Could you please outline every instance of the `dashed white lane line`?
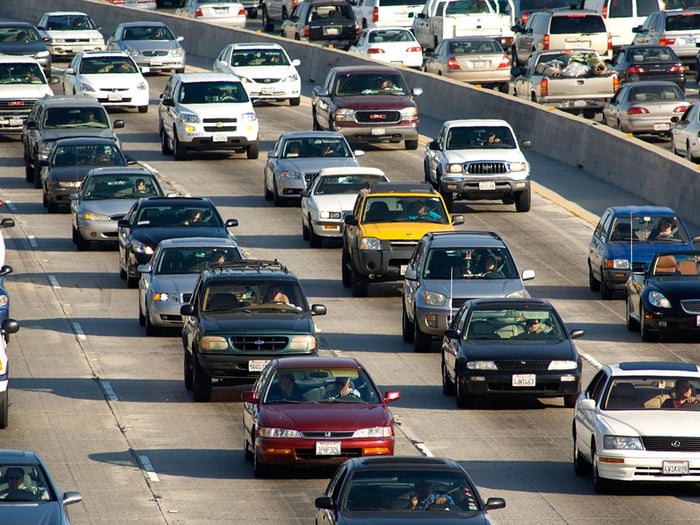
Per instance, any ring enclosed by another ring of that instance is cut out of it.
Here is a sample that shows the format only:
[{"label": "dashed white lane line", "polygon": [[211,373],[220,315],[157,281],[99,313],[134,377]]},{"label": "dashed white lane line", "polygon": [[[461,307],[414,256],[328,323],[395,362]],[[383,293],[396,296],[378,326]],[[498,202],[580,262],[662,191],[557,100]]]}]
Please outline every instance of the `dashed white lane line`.
[{"label": "dashed white lane line", "polygon": [[12,201],[7,200],[2,202],[6,205],[11,212],[14,213],[17,211],[17,210]]},{"label": "dashed white lane line", "polygon": [[54,289],[60,289],[61,287],[57,279],[54,275],[48,275],[48,277],[47,277],[51,285]]},{"label": "dashed white lane line", "polygon": [[603,364],[596,360],[595,358],[588,354],[582,352],[581,357],[597,369],[598,369],[602,368]]},{"label": "dashed white lane line", "polygon": [[155,471],[148,457],[144,455],[139,455],[138,458],[140,465],[141,463],[141,468],[145,471],[148,478],[151,481],[157,482],[160,481],[158,476]]},{"label": "dashed white lane line", "polygon": [[80,323],[76,322],[72,322],[71,325],[74,333],[77,339],[82,341],[87,340],[87,338],[82,328]]},{"label": "dashed white lane line", "polygon": [[28,235],[27,238],[30,244],[30,246],[34,249],[38,249],[38,244],[34,236],[32,235]]}]

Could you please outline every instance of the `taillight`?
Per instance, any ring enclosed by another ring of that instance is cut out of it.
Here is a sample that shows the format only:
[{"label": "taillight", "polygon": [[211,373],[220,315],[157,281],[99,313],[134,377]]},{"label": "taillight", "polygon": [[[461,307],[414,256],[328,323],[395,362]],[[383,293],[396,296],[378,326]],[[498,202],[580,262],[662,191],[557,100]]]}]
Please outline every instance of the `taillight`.
[{"label": "taillight", "polygon": [[245,8],[241,8],[240,10],[239,8],[238,16],[246,16],[246,13]]},{"label": "taillight", "polygon": [[367,50],[368,54],[380,54],[385,52],[383,49],[379,48],[370,48]]},{"label": "taillight", "polygon": [[199,17],[203,16],[203,14],[201,8],[197,8],[195,11],[194,15],[195,17]]},{"label": "taillight", "polygon": [[546,78],[542,78],[540,82],[540,92],[542,97],[544,97],[548,96],[548,79]]},{"label": "taillight", "polygon": [[498,69],[509,68],[510,68],[511,63],[510,59],[507,55],[503,55],[501,61],[498,66]]},{"label": "taillight", "polygon": [[453,70],[457,70],[461,69],[460,65],[455,57],[450,57],[447,62],[448,69]]},{"label": "taillight", "polygon": [[689,106],[678,106],[673,109],[673,113],[683,113],[687,110]]},{"label": "taillight", "polygon": [[302,31],[304,36],[307,37],[309,36],[309,27],[310,26],[306,25],[303,27],[303,31]]},{"label": "taillight", "polygon": [[611,33],[607,33],[607,50],[610,51],[613,49],[612,35]]},{"label": "taillight", "polygon": [[673,38],[661,37],[658,44],[659,45],[663,46],[664,45],[673,45],[677,39]]},{"label": "taillight", "polygon": [[643,107],[635,106],[637,107],[632,107],[627,110],[627,114],[630,115],[645,114],[649,114],[650,112],[647,108]]},{"label": "taillight", "polygon": [[521,25],[525,25],[529,17],[529,13],[523,13],[521,16]]},{"label": "taillight", "polygon": [[419,46],[415,46],[407,48],[406,52],[411,53],[418,53],[422,52],[422,48]]},{"label": "taillight", "polygon": [[626,69],[628,74],[638,74],[645,73],[647,69],[641,66],[632,66]]},{"label": "taillight", "polygon": [[601,12],[603,18],[608,18],[608,10],[607,5],[605,5],[602,10],[602,14]]},{"label": "taillight", "polygon": [[373,9],[373,11],[372,18],[375,23],[379,21],[379,13],[378,8],[376,5]]},{"label": "taillight", "polygon": [[672,73],[682,73],[686,71],[686,67],[681,65],[674,65],[667,69],[667,72]]},{"label": "taillight", "polygon": [[542,42],[544,51],[549,49],[550,41],[550,35],[548,34],[544,34],[543,36],[543,40]]},{"label": "taillight", "polygon": [[355,36],[359,36],[360,32],[360,28],[359,25],[355,24],[354,28],[354,32]]},{"label": "taillight", "polygon": [[615,92],[619,89],[620,85],[620,80],[618,76],[614,74],[613,79],[613,89]]}]

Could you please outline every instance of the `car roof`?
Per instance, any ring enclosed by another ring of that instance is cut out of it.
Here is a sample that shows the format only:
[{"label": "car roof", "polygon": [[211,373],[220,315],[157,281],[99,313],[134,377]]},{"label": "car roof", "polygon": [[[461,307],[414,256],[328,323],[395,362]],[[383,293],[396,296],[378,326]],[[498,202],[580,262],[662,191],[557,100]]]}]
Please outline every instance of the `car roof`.
[{"label": "car roof", "polygon": [[650,86],[656,86],[671,87],[679,85],[673,81],[657,80],[641,80],[639,81],[626,82],[624,85],[631,87],[639,86],[643,87]]},{"label": "car roof", "polygon": [[678,213],[669,207],[661,206],[646,206],[629,205],[625,206],[614,206],[610,207],[611,211],[617,215],[640,215],[642,214],[656,216],[664,215],[668,216],[669,215],[678,216]]},{"label": "car roof", "polygon": [[238,243],[230,237],[223,237],[219,238],[215,237],[189,237],[185,238],[171,238],[160,241],[159,245],[161,248],[180,247],[238,247]]},{"label": "car roof", "polygon": [[297,357],[291,356],[275,360],[277,369],[306,368],[316,367],[323,368],[364,368],[357,359],[348,357],[335,357],[313,356],[301,356]]},{"label": "car roof", "polygon": [[503,126],[511,128],[511,126],[506,120],[500,119],[458,119],[454,120],[446,121],[445,120],[444,125],[449,128],[456,127],[465,127],[488,126]]},{"label": "car roof", "polygon": [[244,49],[248,50],[255,49],[284,49],[280,44],[269,42],[243,42],[237,43],[230,44],[231,48],[235,50],[238,49]]},{"label": "car roof", "polygon": [[374,195],[379,194],[406,193],[409,194],[428,194],[432,197],[438,194],[430,184],[426,183],[405,183],[383,182],[376,182],[378,183],[373,183],[367,188],[360,191]]},{"label": "car roof", "polygon": [[558,8],[554,8],[548,11],[550,13],[554,16],[569,16],[573,14],[578,15],[594,15],[602,17],[602,14],[597,11],[588,9],[576,9]]},{"label": "car roof", "polygon": [[73,15],[90,16],[87,13],[79,11],[50,11],[48,12],[44,12],[42,16],[46,15],[47,16],[68,15]]},{"label": "car roof", "polygon": [[443,248],[461,246],[472,246],[476,245],[487,248],[506,247],[505,243],[495,232],[481,231],[446,231],[442,232],[432,232],[428,233],[423,237],[429,237],[431,240],[431,248]]},{"label": "car roof", "polygon": [[441,471],[448,470],[457,470],[463,473],[463,470],[457,462],[449,458],[421,456],[366,456],[347,460],[355,468],[384,470],[388,468],[401,469],[414,469],[437,470]]},{"label": "car roof", "polygon": [[5,64],[19,63],[23,63],[40,64],[33,58],[28,56],[18,55],[0,55],[0,63]]},{"label": "car roof", "polygon": [[36,27],[34,24],[26,22],[20,21],[0,21],[0,27],[19,27],[23,28],[30,27]]},{"label": "car roof", "polygon": [[86,178],[89,177],[93,178],[105,176],[124,175],[131,175],[148,176],[156,178],[156,174],[144,166],[138,165],[132,165],[130,166],[110,166],[93,168],[86,174]]},{"label": "car roof", "polygon": [[385,176],[384,171],[378,168],[368,167],[332,167],[330,168],[324,168],[319,171],[318,178],[326,176],[351,175],[370,175]]},{"label": "car roof", "polygon": [[279,137],[279,139],[290,140],[290,139],[313,138],[343,138],[343,136],[340,132],[330,131],[294,131],[282,133]]},{"label": "car roof", "polygon": [[338,74],[382,74],[380,73],[391,74],[401,73],[399,69],[389,66],[357,65],[350,66],[337,66],[332,69]]},{"label": "car roof", "polygon": [[105,107],[96,99],[87,95],[55,95],[53,96],[46,96],[38,100],[45,105],[75,106],[83,108],[87,105],[101,108]]},{"label": "car roof", "polygon": [[114,56],[125,57],[129,57],[129,55],[123,51],[119,50],[92,50],[88,51],[83,51],[78,53],[84,57],[110,57]]},{"label": "car roof", "polygon": [[505,309],[513,308],[520,309],[536,308],[539,309],[554,309],[553,305],[548,301],[544,299],[524,298],[504,298],[483,298],[470,300],[474,307],[500,308]]},{"label": "car roof", "polygon": [[0,463],[5,464],[39,464],[41,462],[37,453],[29,450],[9,449],[0,449]]},{"label": "car roof", "polygon": [[210,198],[202,197],[196,197],[175,195],[177,196],[166,196],[144,197],[139,200],[139,205],[142,206],[147,204],[160,205],[166,205],[175,202],[185,205],[189,204],[194,205],[200,203],[214,205]]},{"label": "car roof", "polygon": [[700,370],[696,364],[692,363],[676,362],[654,361],[643,362],[624,362],[605,365],[613,376],[625,376],[656,375],[661,376],[676,377],[680,374],[697,374],[700,378]]},{"label": "car roof", "polygon": [[168,27],[164,22],[160,21],[142,20],[144,21],[137,21],[123,22],[118,25],[123,27],[127,27],[144,26],[144,25],[151,26],[163,26]]},{"label": "car roof", "polygon": [[248,277],[255,275],[257,279],[286,279],[292,281],[298,281],[297,277],[278,261],[251,259],[243,259],[245,260],[235,261],[218,264],[206,270],[202,271],[201,278],[207,280],[216,280],[220,279]]},{"label": "car roof", "polygon": [[198,82],[228,81],[234,80],[236,81],[240,81],[239,77],[235,75],[227,73],[211,72],[212,73],[199,72],[197,73],[181,73],[176,75],[183,83]]}]

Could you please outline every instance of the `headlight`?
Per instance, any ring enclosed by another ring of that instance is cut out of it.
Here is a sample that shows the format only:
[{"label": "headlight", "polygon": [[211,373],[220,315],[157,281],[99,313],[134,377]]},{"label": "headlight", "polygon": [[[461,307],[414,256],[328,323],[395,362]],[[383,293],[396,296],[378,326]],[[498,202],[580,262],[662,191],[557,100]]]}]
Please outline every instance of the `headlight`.
[{"label": "headlight", "polygon": [[458,164],[450,163],[452,164],[447,164],[445,167],[445,171],[448,173],[452,173],[461,174],[465,171],[462,164]]},{"label": "headlight", "polygon": [[390,437],[394,434],[391,427],[374,427],[370,428],[360,429],[354,432],[352,437],[355,438],[388,437]]},{"label": "headlight", "polygon": [[103,221],[110,220],[108,215],[91,212],[86,212],[77,214],[78,218],[87,221]]},{"label": "headlight", "polygon": [[293,73],[282,79],[282,82],[295,82],[299,80],[299,76],[297,73]]},{"label": "headlight", "polygon": [[243,121],[249,122],[253,122],[257,120],[256,115],[254,112],[246,112],[248,113],[244,113],[240,116],[240,120]]},{"label": "headlight", "polygon": [[136,253],[140,253],[148,255],[153,255],[153,248],[146,244],[139,241],[134,241],[131,246],[132,250]]},{"label": "headlight", "polygon": [[85,91],[94,92],[95,90],[92,86],[87,83],[83,82],[80,82],[78,85],[78,90],[83,91]]},{"label": "headlight", "polygon": [[174,293],[168,293],[163,292],[159,293],[154,293],[152,297],[153,301],[166,302],[179,302],[179,298],[178,294]]},{"label": "headlight", "polygon": [[5,307],[9,303],[9,299],[8,295],[4,294],[0,294],[0,307]]},{"label": "headlight", "polygon": [[82,181],[59,181],[57,185],[61,188],[76,188],[80,187]]},{"label": "headlight", "polygon": [[471,361],[466,364],[467,369],[472,370],[497,370],[497,367],[494,361]]},{"label": "headlight", "polygon": [[199,346],[200,351],[207,351],[228,350],[228,343],[226,338],[218,336],[205,336],[201,338]]},{"label": "headlight", "polygon": [[141,54],[137,49],[131,48],[127,48],[124,52],[133,58],[135,58],[141,55]]},{"label": "headlight", "polygon": [[291,338],[289,344],[289,350],[300,350],[304,351],[313,350],[317,347],[317,341],[315,336],[311,335],[305,335],[301,336],[296,336]]},{"label": "headlight", "polygon": [[526,298],[528,297],[527,292],[523,289],[510,293],[505,296],[507,298]]},{"label": "headlight", "polygon": [[608,269],[625,269],[625,270],[630,268],[629,261],[628,259],[604,259],[604,267]]},{"label": "headlight", "polygon": [[417,108],[413,107],[409,107],[411,108],[405,108],[401,110],[401,119],[404,120],[414,121],[418,120],[418,112]]},{"label": "headlight", "polygon": [[671,308],[671,304],[669,300],[660,292],[656,291],[652,291],[648,293],[648,300],[650,304],[656,307],[663,308]]},{"label": "headlight", "polygon": [[39,51],[34,54],[34,58],[37,59],[41,59],[46,58],[51,55],[49,51]]},{"label": "headlight", "polygon": [[278,176],[282,178],[293,179],[300,179],[302,178],[302,174],[300,172],[291,170],[285,170],[278,172]]},{"label": "headlight", "polygon": [[335,110],[335,121],[354,121],[354,110],[347,108],[343,108]]},{"label": "headlight", "polygon": [[170,55],[173,56],[183,56],[185,53],[184,49],[179,47],[178,48],[171,50]]},{"label": "headlight", "polygon": [[101,38],[94,38],[89,40],[93,44],[104,45],[104,40]]},{"label": "headlight", "polygon": [[517,163],[512,163],[510,164],[510,168],[511,172],[517,172],[528,171],[528,164],[525,162],[515,162]]},{"label": "headlight", "polygon": [[334,219],[338,220],[340,219],[342,214],[341,212],[333,211],[320,211],[319,215],[321,219]]},{"label": "headlight", "polygon": [[137,90],[147,90],[148,88],[148,83],[145,81],[140,81],[137,85]]},{"label": "headlight", "polygon": [[258,433],[260,437],[277,438],[299,438],[303,437],[299,431],[290,429],[276,428],[271,428],[263,427],[258,429]]},{"label": "headlight", "polygon": [[245,84],[246,83],[252,83],[252,80],[247,77],[243,76],[239,76],[240,81]]},{"label": "headlight", "polygon": [[359,250],[381,250],[381,242],[379,239],[371,237],[362,238],[359,244]]},{"label": "headlight", "polygon": [[421,293],[422,300],[426,305],[435,306],[441,306],[445,304],[447,300],[447,297],[440,293],[426,290]]},{"label": "headlight", "polygon": [[644,450],[640,437],[634,436],[619,436],[605,435],[603,441],[603,449],[626,450]]},{"label": "headlight", "polygon": [[198,115],[196,114],[186,112],[182,112],[177,115],[177,119],[181,122],[190,123],[199,123],[200,119]]},{"label": "headlight", "polygon": [[548,370],[568,370],[577,368],[577,362],[570,360],[555,360],[551,361],[548,367]]}]

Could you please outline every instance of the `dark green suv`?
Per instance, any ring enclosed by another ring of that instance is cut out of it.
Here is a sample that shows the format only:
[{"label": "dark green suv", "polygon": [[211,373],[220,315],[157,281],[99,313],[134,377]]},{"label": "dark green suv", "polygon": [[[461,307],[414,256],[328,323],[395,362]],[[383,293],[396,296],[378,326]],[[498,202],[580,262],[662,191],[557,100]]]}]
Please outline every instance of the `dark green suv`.
[{"label": "dark green suv", "polygon": [[218,384],[252,383],[270,360],[281,357],[318,354],[318,342],[312,315],[326,315],[326,306],[319,304],[309,305],[298,278],[278,261],[245,260],[214,265],[201,273],[189,303],[180,307],[183,319],[184,373],[185,387],[193,392],[194,401],[209,402],[212,393],[213,379]]}]

